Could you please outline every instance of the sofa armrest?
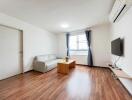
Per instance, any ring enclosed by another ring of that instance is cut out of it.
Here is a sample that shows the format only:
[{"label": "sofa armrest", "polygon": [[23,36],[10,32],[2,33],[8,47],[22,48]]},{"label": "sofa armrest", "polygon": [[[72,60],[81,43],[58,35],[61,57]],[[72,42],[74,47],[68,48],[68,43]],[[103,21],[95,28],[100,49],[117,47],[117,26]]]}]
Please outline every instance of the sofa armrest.
[{"label": "sofa armrest", "polygon": [[35,61],[33,67],[34,70],[37,71],[41,72],[45,72],[46,69],[45,62],[37,61]]},{"label": "sofa armrest", "polygon": [[40,64],[45,65],[45,62],[40,61],[36,61],[35,64]]}]

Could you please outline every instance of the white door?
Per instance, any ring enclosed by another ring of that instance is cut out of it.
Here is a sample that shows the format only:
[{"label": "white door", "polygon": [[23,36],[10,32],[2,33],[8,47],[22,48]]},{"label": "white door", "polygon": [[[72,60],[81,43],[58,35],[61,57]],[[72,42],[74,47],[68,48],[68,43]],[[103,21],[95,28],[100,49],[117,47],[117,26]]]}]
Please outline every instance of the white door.
[{"label": "white door", "polygon": [[0,80],[3,79],[16,75],[22,73],[22,65],[21,67],[22,61],[21,63],[22,59],[21,52],[22,52],[21,47],[21,35],[22,37],[21,33],[22,35],[21,31],[10,28],[4,26],[0,26]]}]

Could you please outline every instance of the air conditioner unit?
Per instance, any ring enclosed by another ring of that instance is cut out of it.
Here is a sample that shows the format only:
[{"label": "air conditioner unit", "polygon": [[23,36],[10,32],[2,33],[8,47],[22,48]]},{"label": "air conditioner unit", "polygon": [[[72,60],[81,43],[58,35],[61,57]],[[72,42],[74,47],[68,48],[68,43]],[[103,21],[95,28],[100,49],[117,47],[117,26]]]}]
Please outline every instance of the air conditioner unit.
[{"label": "air conditioner unit", "polygon": [[119,21],[119,20],[125,13],[132,5],[132,0],[116,0],[113,7],[109,17],[110,21],[114,23],[118,21]]}]

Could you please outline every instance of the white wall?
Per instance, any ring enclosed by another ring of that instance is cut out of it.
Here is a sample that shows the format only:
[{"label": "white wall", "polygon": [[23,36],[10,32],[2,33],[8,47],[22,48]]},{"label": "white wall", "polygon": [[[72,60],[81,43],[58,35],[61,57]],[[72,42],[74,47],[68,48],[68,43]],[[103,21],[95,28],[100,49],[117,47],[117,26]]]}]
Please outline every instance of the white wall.
[{"label": "white wall", "polygon": [[23,30],[24,44],[23,42],[24,48],[23,47],[24,51],[24,70],[25,72],[31,70],[32,68],[32,63],[33,57],[37,55],[50,54],[56,54],[57,52],[57,42],[56,35],[51,33],[47,31],[34,26],[30,24],[24,22],[13,17],[0,13],[0,24],[16,28],[22,30]]},{"label": "white wall", "polygon": [[[120,60],[117,62],[117,66],[123,69],[123,71],[125,71],[128,75],[132,76],[132,66],[131,68],[132,64],[132,6],[119,21],[120,22],[113,23],[111,29],[112,27],[112,40],[117,39],[115,38],[119,38],[119,37],[124,39],[124,56],[122,56]],[[128,90],[132,95],[132,81],[127,79],[121,78],[120,79],[120,80]],[[112,62],[114,62],[117,58],[117,56],[112,55]]]},{"label": "white wall", "polygon": [[[112,36],[112,40],[113,40],[119,37],[124,38],[124,56],[122,57],[121,58],[117,64],[117,66],[122,68],[125,72],[132,76],[132,6],[119,21],[120,22],[115,22],[117,23],[112,24],[112,34],[113,32]],[[117,59],[117,56],[112,55],[112,60],[114,63],[115,59]]]},{"label": "white wall", "polygon": [[66,49],[66,37],[64,33],[60,34],[57,35],[58,43],[58,57],[66,57],[67,52]]},{"label": "white wall", "polygon": [[111,36],[110,25],[108,24],[102,24],[104,25],[99,25],[91,28],[92,32],[92,49],[93,55],[94,65],[97,66],[105,67],[109,65],[106,65],[110,62],[111,56],[110,57],[111,53],[111,48],[110,50],[111,46],[111,41],[110,43]]},{"label": "white wall", "polygon": [[[110,42],[110,25],[108,24],[105,24],[101,25],[95,26],[91,28],[92,32],[92,45],[91,43],[92,47],[93,57],[95,67],[96,66],[107,66],[107,63],[109,63],[111,58],[110,53],[110,45],[111,47]],[[65,57],[66,55],[66,38],[64,33],[60,34],[58,34],[58,43],[59,41],[58,50],[58,55],[61,57]],[[72,58],[76,59],[77,63],[80,64],[87,64],[87,56],[82,56],[82,55],[80,56],[73,56]]]}]

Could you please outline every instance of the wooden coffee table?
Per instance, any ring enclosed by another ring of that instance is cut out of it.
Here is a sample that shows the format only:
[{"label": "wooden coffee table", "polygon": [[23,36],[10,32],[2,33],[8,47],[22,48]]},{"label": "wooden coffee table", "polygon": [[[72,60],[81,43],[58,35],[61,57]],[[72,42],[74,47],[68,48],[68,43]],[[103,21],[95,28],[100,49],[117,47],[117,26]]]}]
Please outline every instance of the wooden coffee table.
[{"label": "wooden coffee table", "polygon": [[57,71],[58,73],[67,74],[69,73],[70,68],[75,68],[75,66],[76,62],[73,60],[69,60],[67,63],[65,60],[61,60],[63,61],[58,62],[57,67]]}]

